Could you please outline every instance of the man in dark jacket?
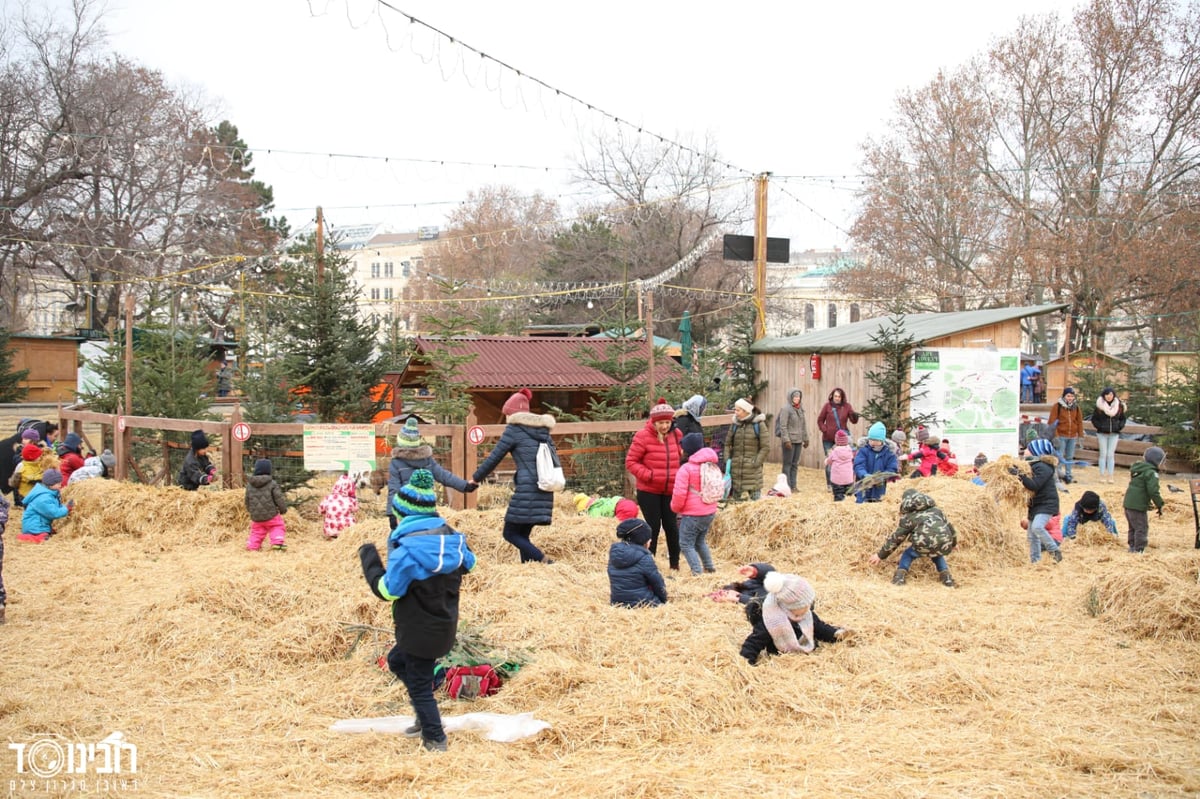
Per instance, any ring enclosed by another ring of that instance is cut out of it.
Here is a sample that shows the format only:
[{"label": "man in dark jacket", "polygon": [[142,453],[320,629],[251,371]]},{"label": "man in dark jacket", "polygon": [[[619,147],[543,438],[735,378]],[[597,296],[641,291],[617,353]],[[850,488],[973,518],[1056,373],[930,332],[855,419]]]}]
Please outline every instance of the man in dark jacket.
[{"label": "man in dark jacket", "polygon": [[1028,456],[1035,459],[1031,464],[1031,476],[1025,476],[1016,465],[1009,468],[1010,473],[1018,477],[1024,487],[1032,493],[1028,505],[1028,521],[1027,536],[1032,564],[1039,562],[1043,548],[1049,551],[1057,564],[1062,560],[1061,550],[1046,530],[1046,524],[1054,516],[1060,515],[1056,471],[1058,463],[1053,445],[1049,440],[1039,438],[1031,441],[1027,447]]},{"label": "man in dark jacket", "polygon": [[434,693],[434,670],[437,659],[447,654],[454,645],[458,623],[461,577],[475,566],[476,559],[462,534],[449,527],[437,513],[433,476],[427,469],[415,470],[409,482],[394,495],[393,510],[401,519],[388,540],[389,553],[386,570],[374,544],[367,542],[358,549],[363,573],[373,594],[392,604],[396,643],[387,656],[389,668],[405,685],[417,719],[404,733],[411,737],[421,736],[425,750],[446,752],[447,742]]}]

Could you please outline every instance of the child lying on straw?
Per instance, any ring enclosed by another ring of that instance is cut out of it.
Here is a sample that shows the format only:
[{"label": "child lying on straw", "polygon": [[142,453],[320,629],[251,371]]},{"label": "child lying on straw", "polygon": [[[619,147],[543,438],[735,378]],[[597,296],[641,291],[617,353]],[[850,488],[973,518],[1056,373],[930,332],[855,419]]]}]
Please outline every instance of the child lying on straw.
[{"label": "child lying on straw", "polygon": [[854,631],[825,623],[814,613],[815,591],[807,580],[799,576],[772,571],[766,575],[763,581],[767,594],[765,599],[752,601],[746,605],[746,615],[752,626],[752,630],[743,643],[739,654],[755,666],[764,650],[771,654],[811,653],[822,642],[830,644],[853,639]]}]

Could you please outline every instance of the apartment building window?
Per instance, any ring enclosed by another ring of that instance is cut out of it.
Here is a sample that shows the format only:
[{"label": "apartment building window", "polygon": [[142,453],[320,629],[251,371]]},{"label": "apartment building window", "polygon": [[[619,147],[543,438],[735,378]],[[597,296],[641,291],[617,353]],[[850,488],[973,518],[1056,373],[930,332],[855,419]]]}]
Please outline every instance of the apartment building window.
[{"label": "apartment building window", "polygon": [[410,276],[410,261],[401,261],[402,272],[402,276],[406,278]]},{"label": "apartment building window", "polygon": [[371,278],[379,278],[381,266],[379,262],[373,262],[371,265]]},{"label": "apartment building window", "polygon": [[394,267],[393,262],[385,262],[384,267],[384,278],[393,278],[393,271]]},{"label": "apartment building window", "polygon": [[389,301],[393,299],[393,287],[385,287],[383,293],[383,299]]},{"label": "apartment building window", "polygon": [[828,328],[836,328],[838,319],[837,308],[835,303],[829,303],[828,308]]},{"label": "apartment building window", "polygon": [[806,331],[811,330],[815,327],[815,309],[813,304],[807,303],[804,308],[804,328]]},{"label": "apartment building window", "polygon": [[861,319],[861,312],[859,304],[853,302],[850,307],[850,323],[858,323]]},{"label": "apartment building window", "polygon": [[372,301],[376,301],[380,300],[380,290],[377,286],[370,289],[370,298]]}]

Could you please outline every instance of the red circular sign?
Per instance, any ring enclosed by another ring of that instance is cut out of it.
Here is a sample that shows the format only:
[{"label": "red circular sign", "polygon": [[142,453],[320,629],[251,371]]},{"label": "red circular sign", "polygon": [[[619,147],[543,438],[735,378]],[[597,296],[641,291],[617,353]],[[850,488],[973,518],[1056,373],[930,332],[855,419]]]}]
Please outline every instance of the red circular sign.
[{"label": "red circular sign", "polygon": [[123,433],[126,429],[127,424],[124,416],[119,416],[117,420],[117,427],[119,432]]},{"label": "red circular sign", "polygon": [[476,425],[469,428],[467,434],[468,439],[471,444],[477,445],[483,442],[485,436],[482,427]]},{"label": "red circular sign", "polygon": [[251,435],[251,429],[249,425],[243,422],[239,422],[233,426],[232,434],[235,439],[241,442],[247,441]]}]

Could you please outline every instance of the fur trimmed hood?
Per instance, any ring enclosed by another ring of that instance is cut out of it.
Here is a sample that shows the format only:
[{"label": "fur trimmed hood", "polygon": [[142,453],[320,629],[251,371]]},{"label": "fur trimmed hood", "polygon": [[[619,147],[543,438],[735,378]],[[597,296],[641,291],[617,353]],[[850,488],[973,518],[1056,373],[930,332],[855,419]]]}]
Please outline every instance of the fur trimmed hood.
[{"label": "fur trimmed hood", "polygon": [[431,445],[423,443],[415,447],[393,447],[392,452],[392,458],[412,462],[419,462],[432,457],[432,449]]},{"label": "fur trimmed hood", "polygon": [[519,412],[508,416],[506,420],[507,424],[513,424],[551,429],[555,426],[556,422],[555,418],[548,414],[537,414],[530,412]]}]

